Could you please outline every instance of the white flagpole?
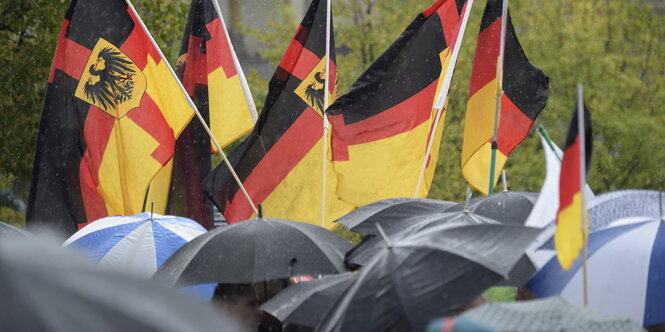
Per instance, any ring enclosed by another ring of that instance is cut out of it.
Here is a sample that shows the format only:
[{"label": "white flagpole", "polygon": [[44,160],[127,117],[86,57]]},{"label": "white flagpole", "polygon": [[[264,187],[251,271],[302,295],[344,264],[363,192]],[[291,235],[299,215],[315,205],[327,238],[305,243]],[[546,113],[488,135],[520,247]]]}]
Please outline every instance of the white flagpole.
[{"label": "white flagpole", "polygon": [[128,6],[137,19],[139,23],[148,36],[153,46],[158,52],[162,60],[166,65],[173,77],[176,81],[185,97],[186,100],[189,105],[194,111],[201,123],[213,142],[223,160],[243,193],[254,213],[258,216],[258,211],[257,209],[236,173],[210,129],[202,116],[181,83],[160,49],[156,43],[142,20],[129,0],[125,0]]},{"label": "white flagpole", "polygon": [[588,286],[587,263],[587,245],[588,227],[586,215],[586,207],[585,190],[584,190],[586,183],[586,159],[585,143],[586,137],[584,117],[583,87],[579,82],[577,85],[577,105],[578,127],[580,150],[580,185],[581,207],[581,213],[583,245],[582,261],[583,265],[583,284],[584,306],[588,306]]},{"label": "white flagpole", "polygon": [[258,117],[256,107],[244,73],[236,55],[233,44],[230,38],[228,30],[226,25],[220,8],[217,0],[211,0],[218,15],[222,24],[225,33],[225,37],[229,46],[234,64],[235,67],[240,80],[241,86],[253,120],[256,123]]},{"label": "white flagpole", "polygon": [[330,60],[331,29],[331,0],[326,0],[326,41],[325,64],[324,102],[324,106],[322,110],[323,124],[322,151],[323,151],[322,162],[322,188],[321,211],[321,217],[320,224],[323,228],[325,221],[325,213],[327,166],[327,143],[329,124],[325,111],[329,105],[329,83],[330,75],[329,66],[331,59]]},{"label": "white flagpole", "polygon": [[494,177],[496,161],[496,155],[498,147],[497,140],[498,131],[501,107],[501,98],[504,93],[503,89],[504,65],[505,44],[507,20],[508,0],[503,0],[502,7],[502,16],[500,42],[499,59],[497,67],[497,81],[498,89],[496,97],[495,111],[493,135],[491,150],[491,161],[489,179],[489,188],[488,193],[491,195],[494,191],[494,186],[495,182]]},{"label": "white flagpole", "polygon": [[443,83],[439,94],[436,100],[435,108],[437,112],[435,119],[428,142],[427,148],[415,190],[414,197],[418,196],[427,166],[428,156],[430,155],[439,122],[441,117],[445,102],[445,100],[448,94],[456,62],[462,42],[465,29],[467,25],[470,12],[473,4],[473,0],[468,0],[464,14],[463,21],[457,36],[453,51],[451,60],[445,74]]}]

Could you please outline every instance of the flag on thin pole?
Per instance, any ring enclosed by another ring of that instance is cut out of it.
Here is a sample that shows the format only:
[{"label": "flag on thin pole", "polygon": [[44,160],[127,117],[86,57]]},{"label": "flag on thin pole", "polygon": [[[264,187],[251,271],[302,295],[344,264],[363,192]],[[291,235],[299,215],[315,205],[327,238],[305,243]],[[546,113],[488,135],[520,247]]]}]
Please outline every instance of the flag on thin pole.
[{"label": "flag on thin pole", "polygon": [[[323,117],[326,81],[330,81],[327,88],[332,101],[335,95],[336,71],[332,21],[330,28],[330,55],[326,56],[326,26],[327,8],[325,0],[313,0],[295,34],[269,84],[269,90],[264,107],[254,129],[241,145],[231,153],[230,159],[253,200],[262,204],[264,216],[295,220],[320,225],[321,213],[322,161]],[[219,165],[206,179],[203,187],[230,224],[251,218],[254,214],[246,200],[242,198],[225,165]],[[336,179],[331,166],[326,169],[326,214],[325,227],[333,227],[332,221],[349,212],[353,207],[335,198]],[[326,61],[329,71],[325,72]]]},{"label": "flag on thin pole", "polygon": [[[461,42],[460,33],[464,28],[472,2],[463,0],[438,0],[418,15],[395,42],[361,75],[346,94],[340,97],[326,111],[331,124],[331,143],[333,167],[338,176],[337,194],[340,199],[357,207],[383,199],[395,197],[411,197],[422,180],[417,196],[424,197],[428,194],[435,169],[445,116],[444,107],[448,95],[442,95],[446,75],[451,74],[455,64],[454,51]],[[426,169],[421,178],[424,161]],[[443,100],[438,108],[438,99]]]},{"label": "flag on thin pole", "polygon": [[[256,115],[255,107],[241,67],[236,56],[217,1],[211,0],[192,0],[185,30],[177,63],[177,74],[184,87],[209,125],[211,130],[221,147],[225,147],[252,129]],[[161,190],[157,191],[161,196],[152,195],[147,199],[166,205],[166,213],[188,217],[195,220],[208,229],[213,228],[212,204],[205,195],[201,184],[212,168],[211,147],[209,138],[200,121],[193,119],[176,142],[175,154],[172,169],[166,169],[153,181],[153,185],[163,183],[169,186],[169,191]],[[158,211],[163,210],[163,206],[158,204]],[[168,202],[164,194],[168,192]]]},{"label": "flag on thin pole", "polygon": [[174,153],[175,141],[194,114],[194,110],[170,67],[129,3],[124,0],[73,0],[70,5],[63,22],[49,77],[41,119],[26,220],[29,227],[48,225],[69,234],[97,219],[111,215],[131,215],[141,212],[147,188],[151,180],[171,159]]},{"label": "flag on thin pole", "polygon": [[561,173],[559,183],[559,209],[557,213],[555,237],[555,245],[558,261],[565,270],[569,269],[579,256],[580,252],[585,246],[588,230],[585,195],[583,190],[590,163],[592,152],[592,136],[590,115],[583,103],[581,84],[578,88],[577,102],[569,129],[561,165]]},{"label": "flag on thin pole", "polygon": [[[481,23],[472,71],[465,124],[462,157],[462,169],[464,177],[475,189],[485,194],[489,193],[490,177],[493,186],[513,149],[526,138],[533,123],[548,102],[548,78],[544,73],[529,62],[517,38],[508,12],[505,32],[504,55],[501,60],[500,50],[502,33],[502,0],[488,0]],[[497,150],[494,170],[492,173],[492,143],[495,137]],[[497,107],[500,113],[496,119]],[[500,99],[497,106],[497,95]],[[501,62],[503,67],[499,68]]]}]

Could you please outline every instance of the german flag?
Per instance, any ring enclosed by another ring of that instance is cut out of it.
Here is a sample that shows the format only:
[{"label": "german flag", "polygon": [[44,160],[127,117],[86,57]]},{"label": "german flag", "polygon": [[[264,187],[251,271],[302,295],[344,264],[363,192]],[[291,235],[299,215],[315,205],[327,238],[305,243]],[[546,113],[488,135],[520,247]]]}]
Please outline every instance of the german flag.
[{"label": "german flag", "polygon": [[[318,224],[321,217],[321,203],[323,118],[326,57],[326,1],[314,0],[306,13],[269,84],[269,90],[264,107],[253,131],[240,146],[230,153],[229,158],[253,201],[262,204],[264,215],[274,218],[282,218]],[[252,218],[252,209],[228,171],[226,166],[222,164],[213,171],[204,184],[206,191],[230,224]],[[336,178],[331,167],[327,167],[326,226],[330,226],[331,221],[350,211],[352,207],[345,204],[335,198]],[[333,30],[331,25],[329,72],[329,92],[333,100],[336,78]]]},{"label": "german flag", "polygon": [[[193,0],[191,4],[179,57],[177,63],[177,73],[186,90],[209,125],[220,146],[224,147],[251,131],[256,113],[244,75],[235,54],[220,11],[215,0]],[[153,182],[150,191],[149,202],[155,202],[158,210],[164,210],[165,203],[167,213],[184,216],[197,221],[207,229],[213,228],[212,204],[203,191],[202,184],[204,179],[211,171],[211,148],[208,135],[199,120],[193,120],[177,140],[173,165],[164,169]],[[168,186],[170,182],[170,190],[152,190],[158,187]],[[165,192],[169,192],[168,203]],[[152,195],[156,192],[162,195]]]},{"label": "german flag", "polygon": [[[588,219],[586,212],[586,203],[583,193],[583,183],[586,183],[586,175],[589,169],[592,153],[592,141],[591,118],[586,106],[583,106],[583,124],[579,126],[580,108],[576,105],[566,141],[561,167],[559,190],[559,208],[557,214],[555,237],[555,247],[558,259],[563,269],[568,270],[577,258],[586,241],[589,225],[582,220],[582,211],[584,211],[584,217]],[[580,132],[583,127],[584,139],[581,138]],[[583,98],[578,91],[578,99]],[[586,169],[580,168],[583,162]]]},{"label": "german flag", "polygon": [[[488,0],[482,19],[473,65],[465,125],[462,158],[462,167],[463,175],[474,188],[486,195],[489,191],[491,152],[494,131],[496,100],[500,87],[497,77],[499,59],[502,19],[502,0]],[[503,91],[500,102],[500,111],[497,138],[498,147],[494,175],[495,180],[503,168],[511,151],[526,138],[534,121],[546,105],[548,98],[548,78],[544,73],[529,62],[517,38],[509,15],[507,15],[503,69]]]},{"label": "german flag", "polygon": [[433,128],[437,111],[434,107],[447,70],[451,65],[452,54],[467,5],[467,0],[439,0],[417,16],[396,41],[360,76],[347,93],[335,101],[327,110],[332,127],[331,136],[333,166],[338,175],[337,194],[341,200],[355,206],[361,206],[386,198],[408,196],[413,196],[425,158],[428,143],[432,130],[437,130],[428,160],[424,183],[418,194],[421,198],[427,196],[435,168],[444,121],[440,121],[437,128]]},{"label": "german flag", "polygon": [[147,188],[152,178],[172,159],[176,139],[194,114],[168,64],[162,57],[132,7],[124,0],[76,0],[71,3],[63,22],[48,82],[41,120],[26,219],[29,227],[44,225],[58,228],[68,234],[99,218],[111,215],[129,215],[141,212]]}]

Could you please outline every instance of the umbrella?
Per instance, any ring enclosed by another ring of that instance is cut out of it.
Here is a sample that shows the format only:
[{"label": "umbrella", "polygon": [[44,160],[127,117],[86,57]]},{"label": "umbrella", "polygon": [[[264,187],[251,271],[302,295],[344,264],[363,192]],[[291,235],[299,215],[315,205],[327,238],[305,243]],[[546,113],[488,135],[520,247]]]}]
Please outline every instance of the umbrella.
[{"label": "umbrella", "polygon": [[[474,199],[469,202],[467,209],[472,213],[479,216],[490,218],[505,224],[523,225],[530,213],[538,197],[538,193],[526,192],[513,192],[506,191],[499,193]],[[446,212],[456,212],[460,213],[464,211],[465,207],[464,203],[460,203],[447,209]]]},{"label": "umbrella", "polygon": [[161,265],[175,252],[181,247],[194,238],[207,231],[195,221],[183,217],[169,216],[163,216],[158,214],[143,213],[132,216],[117,216],[102,218],[88,225],[74,234],[63,245],[77,249],[85,253],[101,266],[124,271],[139,276],[150,278]]},{"label": "umbrella", "polygon": [[442,212],[455,205],[455,203],[437,200],[417,198],[392,198],[375,202],[357,209],[347,214],[336,221],[346,226],[352,231],[367,235],[373,235],[378,234],[376,230],[375,223],[380,222],[383,229],[390,233],[400,230],[411,221],[418,221],[412,217],[421,217]]},{"label": "umbrella", "polygon": [[3,222],[0,222],[0,238],[5,237],[21,236],[23,237],[28,235],[28,232],[23,229],[19,228]]},{"label": "umbrella", "polygon": [[[589,307],[599,311],[631,319],[644,326],[651,326],[665,323],[665,278],[662,273],[665,269],[665,221],[652,220],[616,226],[590,233],[588,241],[588,285]],[[539,297],[558,295],[575,304],[582,304],[582,272],[580,259],[567,271],[563,271],[555,256],[539,271],[526,286]]]},{"label": "umbrella", "polygon": [[344,272],[343,263],[344,253],[352,247],[348,242],[336,234],[319,226],[287,220],[260,218],[245,221],[213,230],[197,238],[184,246],[169,259],[156,273],[154,278],[170,285],[182,286],[209,283],[240,283],[251,284],[264,281],[287,278],[297,275],[333,274]]},{"label": "umbrella", "polygon": [[319,322],[322,317],[326,313],[332,308],[336,301],[358,276],[354,273],[343,274],[326,276],[320,279],[298,283],[290,286],[262,305],[260,309],[272,315],[284,323],[293,324],[314,328]]},{"label": "umbrella", "polygon": [[239,331],[238,325],[223,312],[213,312],[210,306],[197,303],[176,292],[142,280],[100,269],[69,249],[35,240],[15,239],[3,239],[0,243],[0,316],[0,329],[7,331],[213,331]]},{"label": "umbrella", "polygon": [[539,232],[535,229],[509,225],[484,225],[450,224],[437,227],[390,243],[381,253],[359,271],[358,278],[317,328],[323,331],[422,331],[431,319],[457,313],[486,290],[504,278],[511,270],[527,246]]},{"label": "umbrella", "polygon": [[481,323],[497,331],[525,332],[540,331],[643,331],[640,327],[629,320],[611,316],[572,304],[558,297],[553,297],[548,299],[503,303],[499,302],[493,303],[488,303],[473,309],[463,314],[461,318]]}]

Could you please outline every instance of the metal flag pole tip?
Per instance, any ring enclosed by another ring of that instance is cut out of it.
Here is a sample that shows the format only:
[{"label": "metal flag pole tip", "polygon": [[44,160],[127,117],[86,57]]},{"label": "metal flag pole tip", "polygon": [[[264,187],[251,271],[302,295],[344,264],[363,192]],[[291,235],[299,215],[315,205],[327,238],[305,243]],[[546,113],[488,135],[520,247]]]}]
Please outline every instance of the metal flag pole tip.
[{"label": "metal flag pole tip", "polygon": [[259,219],[263,219],[263,216],[262,205],[260,202],[257,207],[258,211],[258,214],[257,215]]},{"label": "metal flag pole tip", "polygon": [[502,176],[503,188],[503,192],[508,192],[508,188],[506,176],[506,171],[504,170],[502,170]]},{"label": "metal flag pole tip", "polygon": [[471,200],[472,195],[470,187],[467,187],[466,191],[466,195],[465,199],[464,208],[463,212],[468,214],[470,211],[469,207],[470,203],[470,198]]},{"label": "metal flag pole tip", "polygon": [[154,203],[154,200],[153,202],[151,202],[150,220],[152,221],[153,219]]},{"label": "metal flag pole tip", "polygon": [[380,224],[376,223],[378,224],[375,224],[382,238],[386,243],[388,247],[388,248],[392,248],[393,246],[387,235]]}]

